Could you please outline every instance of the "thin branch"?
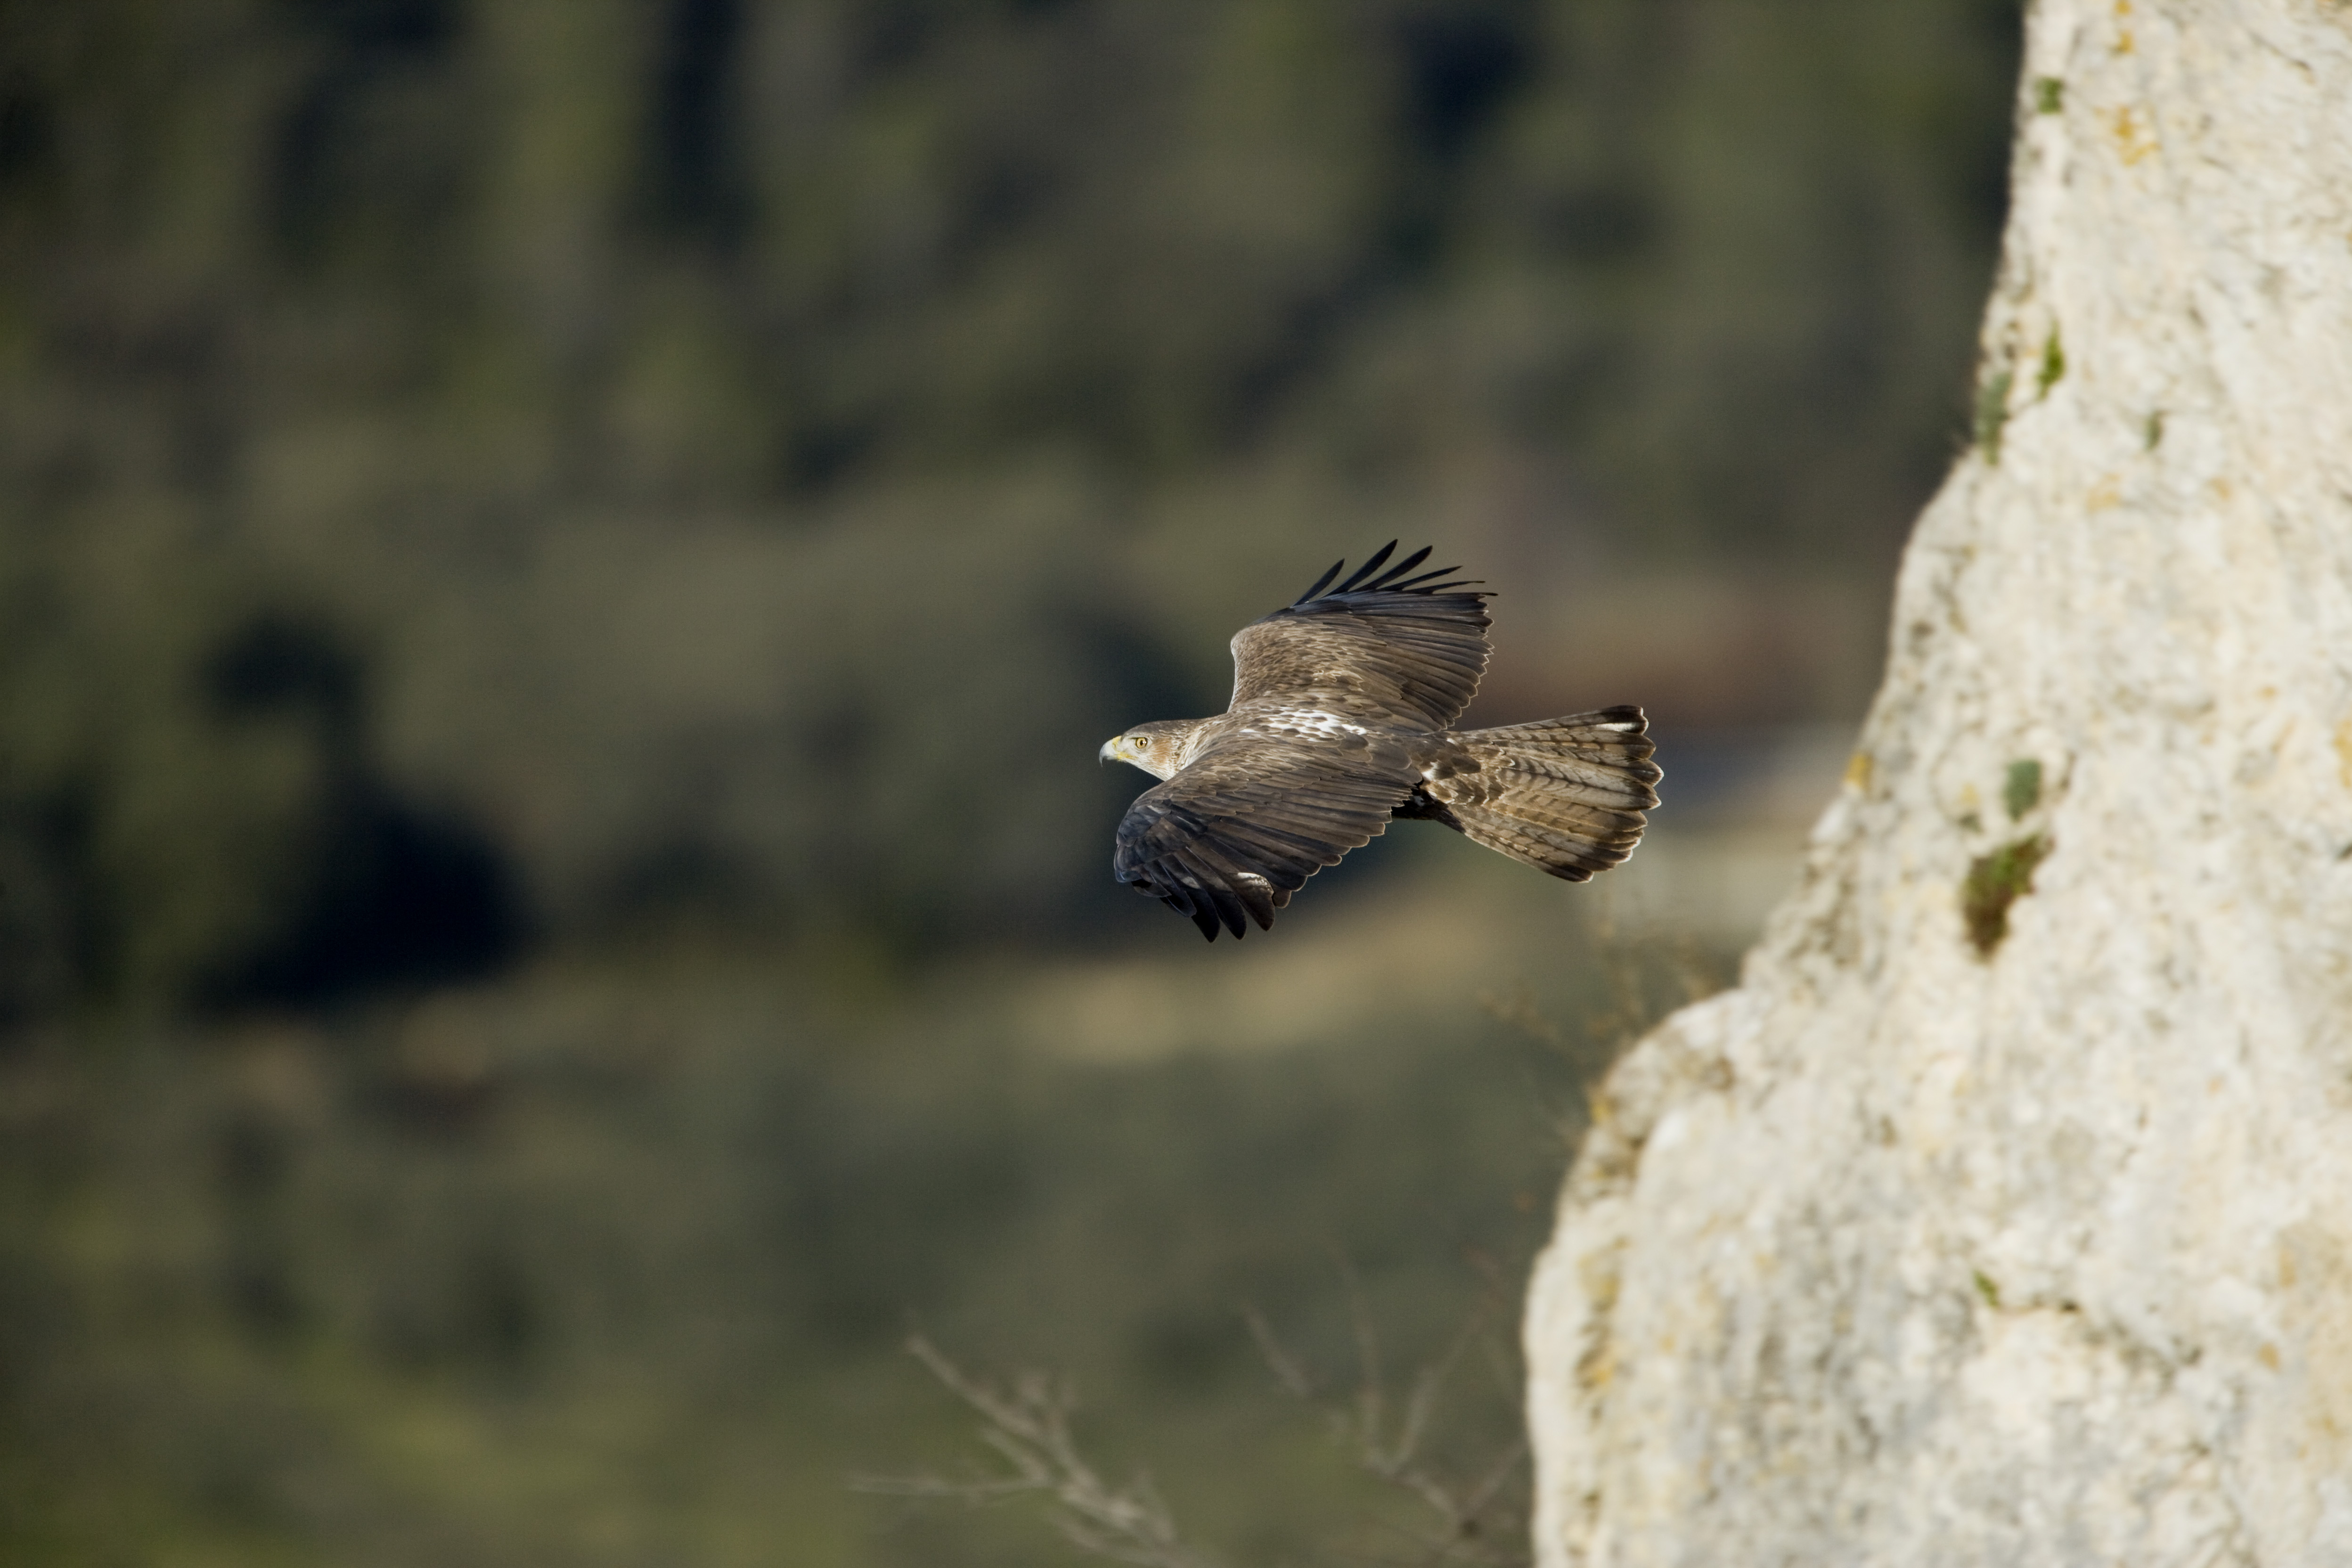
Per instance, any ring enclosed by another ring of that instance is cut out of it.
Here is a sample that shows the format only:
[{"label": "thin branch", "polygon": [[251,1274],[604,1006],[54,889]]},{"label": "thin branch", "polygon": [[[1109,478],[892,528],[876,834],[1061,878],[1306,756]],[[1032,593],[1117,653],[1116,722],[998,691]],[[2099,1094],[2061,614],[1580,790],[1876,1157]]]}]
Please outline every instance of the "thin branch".
[{"label": "thin branch", "polygon": [[1344,1282],[1358,1356],[1359,1373],[1355,1431],[1368,1458],[1377,1455],[1377,1436],[1385,1423],[1384,1383],[1377,1334],[1357,1275],[1343,1255],[1336,1258]]},{"label": "thin branch", "polygon": [[1504,1450],[1463,1500],[1465,1517],[1475,1518],[1481,1515],[1517,1472],[1530,1452],[1529,1438],[1521,1431]]},{"label": "thin branch", "polygon": [[1316,1397],[1312,1381],[1301,1363],[1282,1345],[1262,1311],[1254,1304],[1245,1304],[1242,1309],[1244,1321],[1266,1363],[1284,1390],[1301,1401],[1310,1402]]},{"label": "thin branch", "polygon": [[[990,1472],[956,1479],[931,1475],[855,1478],[851,1487],[866,1492],[981,1505],[1034,1499],[1060,1534],[1082,1550],[1134,1568],[1214,1568],[1213,1560],[1183,1544],[1167,1506],[1145,1474],[1115,1488],[1083,1457],[1070,1426],[1076,1399],[1066,1382],[1031,1371],[1001,1384],[969,1373],[922,1335],[915,1335],[907,1351],[981,1419],[980,1439],[999,1464]],[[1466,1351],[1486,1341],[1490,1302],[1473,1312],[1439,1358],[1419,1373],[1401,1409],[1391,1410],[1378,1334],[1360,1282],[1342,1257],[1337,1262],[1347,1289],[1359,1375],[1354,1394],[1326,1413],[1334,1436],[1351,1451],[1362,1471],[1414,1499],[1433,1519],[1429,1528],[1401,1532],[1411,1554],[1385,1560],[1427,1568],[1518,1568],[1526,1520],[1506,1493],[1523,1470],[1528,1447],[1523,1435],[1467,1482],[1452,1481],[1429,1466],[1421,1455]],[[1313,1380],[1302,1362],[1284,1346],[1263,1313],[1253,1306],[1243,1309],[1243,1318],[1280,1386],[1305,1404],[1319,1404]]]},{"label": "thin branch", "polygon": [[[1357,1347],[1360,1385],[1345,1405],[1328,1412],[1335,1436],[1353,1451],[1360,1469],[1412,1497],[1437,1518],[1436,1527],[1417,1533],[1417,1563],[1431,1565],[1458,1564],[1498,1568],[1526,1561],[1507,1544],[1525,1534],[1525,1516],[1504,1504],[1504,1492],[1521,1469],[1528,1449],[1523,1434],[1466,1486],[1453,1483],[1425,1464],[1420,1455],[1454,1373],[1470,1346],[1480,1341],[1488,1318],[1484,1306],[1473,1314],[1440,1357],[1419,1374],[1393,1431],[1390,1427],[1377,1337],[1357,1281],[1342,1261]],[[1312,1385],[1300,1363],[1281,1343],[1263,1316],[1252,1307],[1244,1315],[1278,1383],[1295,1396],[1313,1404]]]},{"label": "thin branch", "polygon": [[1076,1399],[1066,1384],[1039,1373],[1024,1372],[1003,1387],[968,1373],[923,1336],[915,1335],[906,1348],[940,1384],[981,1416],[981,1438],[1005,1464],[1003,1472],[959,1481],[930,1476],[855,1479],[853,1489],[872,1493],[990,1504],[1025,1495],[1045,1500],[1051,1521],[1076,1546],[1136,1568],[1214,1568],[1212,1560],[1182,1545],[1170,1512],[1147,1477],[1139,1474],[1122,1488],[1108,1485],[1079,1452],[1069,1425]]},{"label": "thin branch", "polygon": [[1475,999],[1480,1009],[1495,1019],[1515,1028],[1541,1044],[1565,1054],[1574,1054],[1579,1045],[1570,1039],[1561,1026],[1543,1013],[1535,1002],[1532,988],[1523,978],[1508,998],[1483,991]]}]

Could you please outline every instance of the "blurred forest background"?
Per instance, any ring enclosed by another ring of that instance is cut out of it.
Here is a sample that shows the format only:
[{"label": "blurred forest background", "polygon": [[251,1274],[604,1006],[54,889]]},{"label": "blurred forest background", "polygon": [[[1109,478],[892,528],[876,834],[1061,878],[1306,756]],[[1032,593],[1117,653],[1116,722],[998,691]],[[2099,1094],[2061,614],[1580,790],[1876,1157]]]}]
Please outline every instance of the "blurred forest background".
[{"label": "blurred forest background", "polygon": [[[1421,1515],[1276,1386],[1240,1316],[1252,1304],[1336,1399],[1360,1384],[1360,1320],[1398,1385],[1469,1332],[1425,1447],[1434,1470],[1465,1475],[1511,1451],[1517,1297],[1581,1113],[1580,1083],[1643,1016],[1723,978],[1791,858],[1876,676],[1893,563],[1913,514],[1964,441],[1973,334],[2001,219],[2019,16],[2008,0],[0,0],[0,1559],[22,1564],[998,1564],[1070,1556],[1017,1512],[912,1507],[844,1481],[976,1463],[969,1416],[899,1351],[915,1322],[975,1369],[1046,1364],[1075,1376],[1105,1467],[1148,1466],[1191,1534],[1232,1563],[1396,1561]],[[1093,760],[1123,724],[1223,708],[1230,631],[1396,535],[1500,590],[1487,722],[1638,700],[1659,732],[1667,806],[1632,867],[1579,889],[1410,826],[1320,879],[1270,937],[1217,945],[1108,879],[1109,829],[1144,777]]]}]

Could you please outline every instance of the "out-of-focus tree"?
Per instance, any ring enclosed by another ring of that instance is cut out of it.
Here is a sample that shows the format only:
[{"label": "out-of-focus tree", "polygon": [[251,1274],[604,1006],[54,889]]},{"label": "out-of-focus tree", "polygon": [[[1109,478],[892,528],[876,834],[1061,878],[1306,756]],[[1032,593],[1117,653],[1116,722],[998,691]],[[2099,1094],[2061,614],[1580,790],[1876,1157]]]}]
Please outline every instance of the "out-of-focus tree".
[{"label": "out-of-focus tree", "polygon": [[[1112,798],[1079,759],[1117,723],[1215,700],[1223,634],[1327,550],[1411,530],[1572,562],[1836,573],[1882,565],[1956,429],[1970,307],[1990,258],[2014,6],[1988,0],[1773,9],[1727,0],[980,4],[723,0],[94,0],[0,7],[0,494],[8,941],[39,951],[11,1005],[97,988],[153,997],[300,993],[285,931],[314,917],[380,931],[419,898],[482,939],[341,970],[352,985],[495,962],[530,906],[557,937],[680,914],[786,931],[841,927],[898,945],[1062,931],[1099,878],[1100,844],[1067,826]],[[272,627],[303,627],[353,695],[224,706],[205,673]],[[422,884],[334,882],[355,834],[441,857]]]}]

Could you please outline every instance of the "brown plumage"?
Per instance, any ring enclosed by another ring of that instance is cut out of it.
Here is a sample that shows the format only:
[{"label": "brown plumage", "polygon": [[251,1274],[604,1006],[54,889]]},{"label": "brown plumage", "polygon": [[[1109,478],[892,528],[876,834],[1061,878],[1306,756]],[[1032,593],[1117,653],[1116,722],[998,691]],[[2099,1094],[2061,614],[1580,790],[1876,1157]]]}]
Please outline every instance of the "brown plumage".
[{"label": "brown plumage", "polygon": [[1640,841],[1661,775],[1639,707],[1617,707],[1528,724],[1465,731],[1448,728],[1471,700],[1488,658],[1486,594],[1449,577],[1454,567],[1411,575],[1430,552],[1426,546],[1385,570],[1394,541],[1335,587],[1342,561],[1296,602],[1242,629],[1232,640],[1236,679],[1229,710],[1214,718],[1139,724],[1106,743],[1100,755],[1129,762],[1165,781],[1136,799],[1117,830],[1114,875],[1191,918],[1210,941],[1222,926],[1239,938],[1252,919],[1264,930],[1309,876],[1383,832],[1391,819],[1435,820],[1488,847],[1573,882],[1622,862]]}]

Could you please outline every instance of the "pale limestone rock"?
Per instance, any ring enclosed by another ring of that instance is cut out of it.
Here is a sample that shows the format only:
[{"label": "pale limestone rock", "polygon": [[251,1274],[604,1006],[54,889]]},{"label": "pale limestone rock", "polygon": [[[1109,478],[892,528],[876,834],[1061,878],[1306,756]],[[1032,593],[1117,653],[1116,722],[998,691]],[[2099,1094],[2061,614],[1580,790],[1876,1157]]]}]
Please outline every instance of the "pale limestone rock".
[{"label": "pale limestone rock", "polygon": [[[1923,515],[1900,574],[1888,671],[1843,792],[1815,829],[1805,883],[1774,915],[1737,989],[1668,1019],[1611,1077],[1533,1285],[1527,1329],[1543,1564],[2352,1564],[2352,29],[2344,0],[2044,0],[2031,10],[2006,253],[1983,335],[1987,382],[2007,415]],[[1971,863],[2030,839],[2047,847],[1998,945],[1980,956],[1964,919]]]}]

